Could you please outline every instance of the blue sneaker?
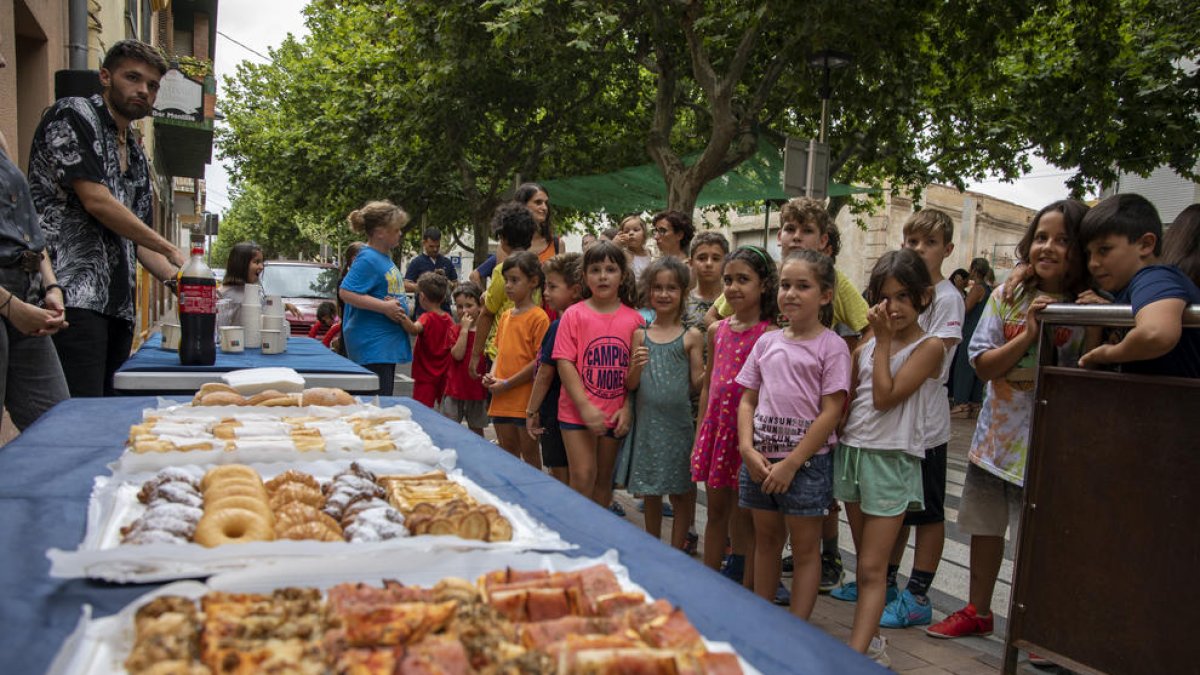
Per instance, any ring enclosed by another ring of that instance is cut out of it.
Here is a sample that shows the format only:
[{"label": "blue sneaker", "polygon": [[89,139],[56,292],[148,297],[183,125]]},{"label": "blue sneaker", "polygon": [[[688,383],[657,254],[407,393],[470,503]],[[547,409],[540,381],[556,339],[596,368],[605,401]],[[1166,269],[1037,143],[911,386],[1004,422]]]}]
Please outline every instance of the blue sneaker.
[{"label": "blue sneaker", "polygon": [[610,512],[622,518],[626,517],[626,512],[620,504],[614,500],[611,504],[609,508]]},{"label": "blue sneaker", "polygon": [[880,627],[893,628],[904,628],[910,626],[931,624],[932,616],[932,609],[931,604],[928,600],[922,605],[910,591],[904,588],[894,600],[890,600],[884,609],[880,622]]},{"label": "blue sneaker", "polygon": [[[848,582],[830,592],[831,597],[838,600],[849,602],[856,602],[858,598],[857,582]],[[897,586],[889,585],[886,590],[885,602],[889,603],[893,602],[897,597],[899,592]]]},{"label": "blue sneaker", "polygon": [[726,557],[719,573],[739,585],[743,582],[745,557],[744,556],[731,554]]},{"label": "blue sneaker", "polygon": [[773,601],[775,605],[789,606],[790,604],[791,596],[790,589],[781,582],[777,590]]}]

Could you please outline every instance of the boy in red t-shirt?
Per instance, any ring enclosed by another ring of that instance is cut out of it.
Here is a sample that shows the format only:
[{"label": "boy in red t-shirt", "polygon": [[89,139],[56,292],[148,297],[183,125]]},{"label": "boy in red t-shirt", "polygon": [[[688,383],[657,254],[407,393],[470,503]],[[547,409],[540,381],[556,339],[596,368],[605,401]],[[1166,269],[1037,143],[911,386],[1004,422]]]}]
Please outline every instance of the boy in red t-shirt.
[{"label": "boy in red t-shirt", "polygon": [[440,308],[449,291],[449,282],[445,275],[435,272],[425,272],[417,279],[418,295],[417,300],[423,311],[409,332],[418,337],[412,362],[413,398],[431,408],[435,407],[445,391],[450,361],[450,334],[455,322],[449,314]]},{"label": "boy in red t-shirt", "polygon": [[451,355],[445,393],[440,405],[440,412],[457,423],[465,420],[469,428],[482,437],[488,421],[486,396],[487,392],[480,380],[480,376],[489,370],[490,366],[485,359],[480,359],[478,373],[469,373],[470,354],[477,334],[475,323],[482,308],[481,299],[482,291],[476,284],[468,282],[459,285],[454,291],[453,298],[460,324],[452,326],[449,338]]}]

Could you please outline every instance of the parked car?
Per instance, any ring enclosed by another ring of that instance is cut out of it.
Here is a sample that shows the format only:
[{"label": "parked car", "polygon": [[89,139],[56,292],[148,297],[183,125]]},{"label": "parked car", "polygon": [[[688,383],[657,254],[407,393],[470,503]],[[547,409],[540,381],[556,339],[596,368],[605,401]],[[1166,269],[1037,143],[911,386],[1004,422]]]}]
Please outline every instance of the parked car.
[{"label": "parked car", "polygon": [[335,301],[338,277],[338,269],[334,265],[323,263],[295,261],[267,261],[261,280],[265,294],[282,296],[285,302],[294,305],[302,314],[299,319],[292,315],[287,315],[292,336],[306,336],[316,320],[316,310],[322,302]]}]

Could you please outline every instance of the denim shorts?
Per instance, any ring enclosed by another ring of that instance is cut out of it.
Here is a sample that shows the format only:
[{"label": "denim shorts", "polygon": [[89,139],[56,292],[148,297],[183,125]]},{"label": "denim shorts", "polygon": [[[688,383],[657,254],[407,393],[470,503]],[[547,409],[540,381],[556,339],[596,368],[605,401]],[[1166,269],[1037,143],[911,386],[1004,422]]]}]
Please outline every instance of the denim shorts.
[{"label": "denim shorts", "polygon": [[[587,425],[559,421],[558,427],[562,430],[588,430]],[[613,428],[607,428],[605,434],[602,435],[609,438],[616,438],[615,429]]]},{"label": "denim shorts", "polygon": [[739,507],[782,512],[784,516],[826,516],[833,498],[832,491],[833,457],[832,452],[821,455],[814,455],[797,471],[788,490],[783,493],[767,494],[762,491],[761,484],[753,482],[745,465],[738,471]]}]

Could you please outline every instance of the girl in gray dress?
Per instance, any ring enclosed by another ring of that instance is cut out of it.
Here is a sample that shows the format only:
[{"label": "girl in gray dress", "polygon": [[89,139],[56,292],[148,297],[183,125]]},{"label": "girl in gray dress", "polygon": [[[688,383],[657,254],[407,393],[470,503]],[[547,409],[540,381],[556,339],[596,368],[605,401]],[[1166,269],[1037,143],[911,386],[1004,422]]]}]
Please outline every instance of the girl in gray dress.
[{"label": "girl in gray dress", "polygon": [[647,532],[656,537],[661,536],[663,494],[668,496],[674,511],[671,544],[677,548],[684,548],[686,535],[694,517],[695,488],[690,475],[690,458],[695,431],[689,394],[699,389],[703,372],[703,339],[697,329],[684,327],[682,321],[690,279],[687,266],[672,257],[664,257],[650,264],[640,278],[642,305],[655,310],[655,318],[648,328],[636,331],[631,345],[632,355],[626,385],[631,392],[636,390],[635,423],[629,450],[632,454],[627,485],[630,492],[645,498],[645,523]]}]

